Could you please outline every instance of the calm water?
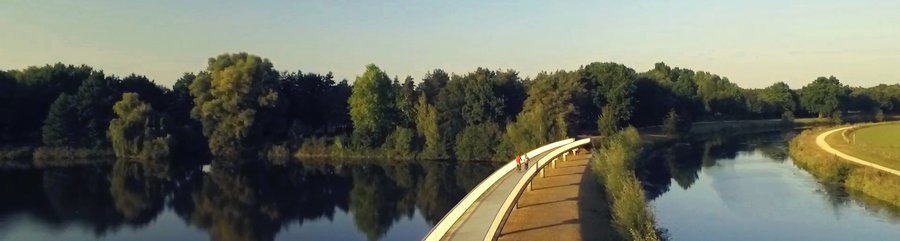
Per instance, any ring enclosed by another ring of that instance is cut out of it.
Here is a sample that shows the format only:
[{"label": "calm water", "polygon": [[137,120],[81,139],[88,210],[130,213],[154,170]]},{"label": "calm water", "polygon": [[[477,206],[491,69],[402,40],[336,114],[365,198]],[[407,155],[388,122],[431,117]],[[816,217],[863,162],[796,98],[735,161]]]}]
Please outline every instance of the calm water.
[{"label": "calm water", "polygon": [[667,230],[672,240],[900,240],[900,211],[860,194],[848,193],[839,187],[819,183],[811,175],[795,166],[787,154],[787,140],[793,133],[772,133],[728,139],[716,139],[679,145],[667,149],[640,174],[646,185],[658,223]]},{"label": "calm water", "polygon": [[0,240],[26,241],[31,240],[352,240],[418,240],[466,193],[497,167],[491,165],[474,163],[414,162],[413,163],[381,165],[342,164],[299,165],[280,168],[234,172],[215,170],[210,174],[196,172],[177,175],[153,175],[142,167],[134,165],[40,170],[1,170],[0,176]]}]

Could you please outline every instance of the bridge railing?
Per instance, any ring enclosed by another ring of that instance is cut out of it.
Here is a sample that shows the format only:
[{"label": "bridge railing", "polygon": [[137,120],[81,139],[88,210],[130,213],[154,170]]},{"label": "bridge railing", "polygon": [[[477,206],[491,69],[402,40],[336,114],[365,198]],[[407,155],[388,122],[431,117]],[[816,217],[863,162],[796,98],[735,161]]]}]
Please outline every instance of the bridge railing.
[{"label": "bridge railing", "polygon": [[498,239],[500,234],[500,228],[504,225],[515,206],[518,200],[524,192],[526,187],[541,170],[547,165],[553,162],[554,159],[558,158],[563,154],[571,150],[591,143],[591,138],[585,138],[560,146],[552,151],[539,160],[537,162],[534,168],[528,168],[525,173],[513,189],[513,193],[504,201],[497,215],[493,221],[484,239],[486,241],[492,241]]},{"label": "bridge railing", "polygon": [[[509,173],[518,168],[513,159],[486,178],[475,187],[440,220],[423,239],[429,241],[437,241],[444,237],[450,230],[450,229],[467,210],[486,192],[496,183]],[[574,138],[570,138],[548,144],[533,150],[525,154],[529,158],[561,146],[574,142]]]}]

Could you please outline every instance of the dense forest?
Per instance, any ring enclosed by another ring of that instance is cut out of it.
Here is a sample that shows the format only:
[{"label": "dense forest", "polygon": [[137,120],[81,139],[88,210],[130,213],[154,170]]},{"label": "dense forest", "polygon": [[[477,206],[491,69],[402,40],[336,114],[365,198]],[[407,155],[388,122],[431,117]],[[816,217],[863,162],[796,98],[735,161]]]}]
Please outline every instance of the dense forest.
[{"label": "dense forest", "polygon": [[744,89],[719,75],[657,63],[653,69],[640,72],[618,63],[589,63],[577,69],[540,73],[532,78],[522,78],[517,71],[480,68],[468,73],[456,74],[437,69],[426,73],[418,82],[412,77],[398,78],[371,64],[353,81],[336,81],[332,74],[276,70],[267,59],[244,53],[221,55],[210,59],[205,70],[185,74],[169,89],[141,75],[112,76],[92,67],[58,64],[0,71],[0,144],[5,153],[16,152],[35,158],[46,156],[69,156],[80,150],[107,150],[119,159],[150,161],[177,157],[209,157],[217,163],[228,165],[265,160],[281,163],[291,156],[477,160],[506,159],[518,152],[525,152],[541,144],[577,134],[606,134],[629,125],[637,127],[659,125],[675,116],[680,122],[746,119],[792,119],[796,116],[841,119],[842,115],[852,113],[882,120],[886,114],[900,112],[900,84],[882,85],[867,88],[847,86],[835,77],[820,77],[799,88],[779,82],[762,89]]}]

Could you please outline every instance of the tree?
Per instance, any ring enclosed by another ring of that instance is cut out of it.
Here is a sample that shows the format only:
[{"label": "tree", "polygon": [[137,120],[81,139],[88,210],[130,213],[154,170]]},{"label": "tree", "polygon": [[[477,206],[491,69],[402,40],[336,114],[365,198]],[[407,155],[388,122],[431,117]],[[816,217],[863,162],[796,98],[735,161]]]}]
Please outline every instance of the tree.
[{"label": "tree", "polygon": [[18,84],[11,74],[10,75],[3,71],[0,71],[0,115],[4,116],[4,118],[0,118],[0,143],[7,143],[15,140],[12,134],[15,131],[12,129],[15,125],[17,113],[15,113],[15,107],[17,100]]},{"label": "tree", "polygon": [[708,114],[712,114],[715,118],[724,117],[738,118],[747,113],[746,108],[745,99],[740,87],[730,81],[726,78],[707,72],[699,71],[693,77],[697,87],[697,95]]},{"label": "tree", "polygon": [[397,114],[397,119],[398,125],[405,127],[415,127],[414,122],[416,117],[415,110],[416,101],[418,97],[412,77],[407,76],[402,84],[395,86],[395,103]]},{"label": "tree", "polygon": [[612,106],[607,105],[602,108],[600,117],[598,119],[598,131],[601,136],[609,136],[621,130],[621,127],[619,123],[620,117],[617,116],[618,114]]},{"label": "tree", "polygon": [[75,66],[59,63],[52,65],[38,66],[32,66],[22,70],[14,70],[7,73],[15,78],[18,85],[15,105],[12,111],[17,114],[3,118],[11,118],[12,125],[8,127],[9,135],[14,142],[21,143],[41,142],[42,138],[42,126],[52,105],[62,93],[73,95],[85,79],[92,75],[102,74],[85,65]]},{"label": "tree", "polygon": [[75,146],[99,147],[107,145],[109,143],[106,137],[106,133],[110,121],[114,116],[112,108],[119,94],[117,86],[119,83],[119,79],[112,77],[106,78],[101,74],[94,74],[84,81],[75,94],[72,99],[73,103],[73,107],[76,111],[75,119],[71,120],[81,128],[80,132],[69,133],[76,140]]},{"label": "tree", "polygon": [[122,99],[114,104],[113,109],[117,117],[110,122],[107,134],[112,144],[113,149],[117,159],[128,161],[136,161],[147,164],[159,164],[159,161],[167,159],[170,155],[170,136],[162,130],[163,125],[161,121],[161,115],[154,110],[152,106],[140,100],[139,94],[129,92],[122,94]]},{"label": "tree", "polygon": [[499,123],[503,118],[504,100],[495,94],[493,79],[497,73],[483,68],[479,68],[474,72],[466,75],[460,80],[463,84],[464,103],[462,106],[462,117],[468,126],[489,122]]},{"label": "tree", "polygon": [[396,112],[395,100],[390,79],[383,71],[373,64],[366,66],[366,72],[357,78],[353,86],[352,93],[348,101],[350,109],[350,115],[353,125],[353,140],[358,147],[371,148],[383,143],[384,139],[395,125],[395,121],[394,117]]},{"label": "tree", "polygon": [[630,119],[633,108],[633,100],[632,96],[635,91],[635,86],[634,81],[637,75],[634,70],[621,64],[613,63],[603,63],[595,62],[583,67],[580,70],[584,79],[588,82],[593,83],[589,86],[595,94],[594,100],[596,108],[602,108],[607,106],[610,113],[606,114],[607,118],[613,118],[608,122],[614,123],[616,127],[621,127]]},{"label": "tree", "polygon": [[461,81],[459,76],[454,76],[440,92],[435,100],[435,108],[437,112],[437,121],[443,147],[447,150],[454,150],[455,140],[458,134],[466,125],[462,112],[462,107],[465,103],[465,92],[464,94],[465,83]]},{"label": "tree", "polygon": [[764,105],[763,109],[763,113],[782,115],[787,115],[786,113],[790,112],[792,116],[797,107],[796,94],[792,91],[788,85],[783,82],[778,82],[760,91],[759,96]]},{"label": "tree", "polygon": [[415,157],[415,151],[413,148],[415,133],[415,131],[409,128],[402,127],[398,127],[386,137],[386,142],[382,145],[381,150],[384,151],[385,157],[391,159],[411,159]]},{"label": "tree", "polygon": [[433,104],[437,96],[440,92],[447,84],[450,80],[450,76],[444,71],[440,69],[435,69],[434,71],[428,72],[417,87],[419,92],[424,96],[429,103]]},{"label": "tree", "polygon": [[416,106],[416,118],[415,122],[418,135],[424,139],[424,143],[421,154],[421,158],[434,159],[443,158],[447,156],[446,150],[443,144],[440,130],[438,129],[437,114],[435,107],[427,103],[425,95],[419,97],[419,100]]},{"label": "tree", "polygon": [[820,118],[824,118],[830,114],[840,111],[848,95],[848,89],[840,83],[838,79],[833,76],[829,77],[819,77],[811,83],[803,87],[800,92],[800,104],[808,111],[812,113],[817,113]]},{"label": "tree", "polygon": [[455,151],[457,159],[464,160],[490,160],[495,154],[495,148],[500,141],[501,133],[499,127],[496,123],[488,122],[479,124],[467,126],[461,131],[456,139]]},{"label": "tree", "polygon": [[499,160],[505,160],[518,153],[522,153],[548,143],[563,139],[570,133],[574,131],[576,115],[576,106],[574,102],[583,89],[578,72],[559,71],[552,73],[539,73],[528,89],[528,97],[525,101],[523,111],[516,117],[516,121],[507,125],[505,135],[495,156]]},{"label": "tree", "polygon": [[214,155],[221,157],[237,157],[251,153],[264,145],[265,129],[269,123],[279,98],[277,87],[278,74],[268,60],[245,53],[225,54],[209,59],[206,71],[200,73],[190,86],[190,91],[194,99],[195,106],[192,110],[192,117],[202,123],[204,135],[208,138],[210,149]]},{"label": "tree", "polygon": [[78,144],[78,138],[81,130],[77,124],[77,115],[75,107],[75,103],[71,95],[63,93],[52,104],[46,119],[43,121],[42,134],[42,140],[45,145],[56,146],[73,146]]}]

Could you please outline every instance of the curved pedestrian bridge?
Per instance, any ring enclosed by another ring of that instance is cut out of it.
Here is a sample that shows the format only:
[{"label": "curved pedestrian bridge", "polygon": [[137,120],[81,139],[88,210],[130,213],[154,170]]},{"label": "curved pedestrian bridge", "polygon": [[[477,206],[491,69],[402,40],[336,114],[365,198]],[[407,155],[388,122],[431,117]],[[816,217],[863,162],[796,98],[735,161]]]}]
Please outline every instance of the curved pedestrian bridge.
[{"label": "curved pedestrian bridge", "polygon": [[532,188],[532,179],[537,176],[544,176],[544,167],[554,167],[571,156],[573,150],[591,143],[590,138],[576,140],[570,138],[546,145],[526,153],[530,160],[528,168],[522,170],[518,169],[514,159],[489,176],[464,197],[445,217],[441,219],[429,233],[425,236],[424,240],[497,240],[511,213],[517,208],[519,199],[525,191]]}]

